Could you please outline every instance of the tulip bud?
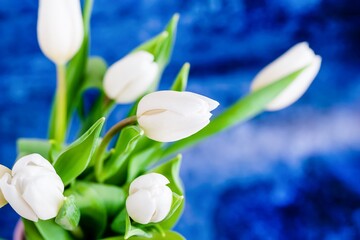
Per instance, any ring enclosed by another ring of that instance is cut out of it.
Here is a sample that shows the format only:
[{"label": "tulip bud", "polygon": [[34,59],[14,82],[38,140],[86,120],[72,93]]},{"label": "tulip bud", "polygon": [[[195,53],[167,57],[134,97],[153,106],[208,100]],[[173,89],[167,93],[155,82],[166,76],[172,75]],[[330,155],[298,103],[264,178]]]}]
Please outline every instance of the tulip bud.
[{"label": "tulip bud", "polygon": [[64,186],[60,178],[53,167],[48,161],[38,154],[30,154],[19,159],[15,164],[11,172],[5,172],[0,179],[0,190],[7,201],[18,214],[23,217],[32,221],[45,220],[53,218],[57,215],[60,208],[63,202],[64,198],[63,194]]},{"label": "tulip bud", "polygon": [[166,186],[170,182],[167,178],[160,174],[156,173],[148,173],[150,174],[143,175],[135,179],[131,184],[129,190],[129,196],[126,201],[126,208],[129,215],[133,220],[139,223],[143,224],[154,223],[162,221],[168,214],[170,210],[172,202],[172,192],[170,188]]},{"label": "tulip bud", "polygon": [[157,76],[159,67],[157,63],[154,60],[154,56],[146,51],[137,51],[139,52],[132,53],[113,64],[107,71],[104,78],[104,90],[108,97],[114,100],[118,103],[128,103],[132,102],[136,100],[144,94],[148,90],[155,80]]},{"label": "tulip bud", "polygon": [[80,1],[78,0],[39,0],[39,6],[38,15],[37,32],[39,44],[41,49],[46,56],[56,64],[64,64],[72,58],[79,49],[83,40],[84,33]]},{"label": "tulip bud", "polygon": [[165,91],[157,91],[149,94],[142,98],[138,104],[137,115],[139,125],[144,131],[145,135],[151,139],[162,142],[170,142],[185,138],[199,131],[207,125],[212,114],[209,112],[213,110],[220,104],[217,102],[204,96],[189,92]]},{"label": "tulip bud", "polygon": [[296,71],[306,67],[288,87],[284,90],[272,101],[267,106],[267,110],[273,111],[282,109],[290,105],[299,99],[306,91],[316,76],[320,68],[321,62],[321,57],[314,54],[313,50],[309,48],[308,43],[303,42],[294,46],[281,56],[258,73],[252,83],[251,90],[255,91],[264,87]]}]

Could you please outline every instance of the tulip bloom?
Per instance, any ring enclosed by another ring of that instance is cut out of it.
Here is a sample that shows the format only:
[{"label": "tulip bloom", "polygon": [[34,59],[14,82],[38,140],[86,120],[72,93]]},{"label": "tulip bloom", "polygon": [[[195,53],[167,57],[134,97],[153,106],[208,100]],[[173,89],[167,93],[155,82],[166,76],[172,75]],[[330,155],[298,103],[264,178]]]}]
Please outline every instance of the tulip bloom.
[{"label": "tulip bloom", "polygon": [[154,56],[146,51],[137,51],[139,52],[132,53],[113,64],[107,71],[104,78],[104,90],[108,97],[114,100],[118,103],[129,103],[134,101],[146,93],[146,92],[154,82],[158,74],[158,64],[154,60]]},{"label": "tulip bloom", "polygon": [[145,135],[151,139],[162,142],[170,142],[185,138],[199,131],[207,125],[212,114],[209,112],[217,107],[219,103],[209,98],[190,92],[164,91],[157,91],[149,94],[142,98],[138,104],[137,115],[139,125],[144,131]]},{"label": "tulip bloom", "polygon": [[41,49],[46,56],[55,63],[59,65],[63,65],[72,58],[79,49],[83,40],[84,33],[80,1],[78,0],[39,0],[39,6],[38,15],[37,32],[39,44]]},{"label": "tulip bloom", "polygon": [[21,216],[32,221],[47,220],[56,217],[64,199],[63,193],[64,189],[64,186],[60,178],[53,167],[48,161],[38,154],[30,154],[19,159],[15,164],[12,170],[0,171],[0,191],[4,198],[20,216]]},{"label": "tulip bloom", "polygon": [[129,196],[126,201],[126,208],[129,215],[133,220],[139,223],[143,224],[154,223],[162,221],[168,214],[170,210],[172,202],[172,192],[169,187],[165,186],[170,183],[167,178],[160,174],[156,173],[152,173],[143,175],[135,179],[131,184],[129,190]]},{"label": "tulip bloom", "polygon": [[306,91],[318,73],[321,63],[321,57],[314,54],[313,50],[309,48],[308,43],[303,42],[294,46],[281,56],[258,73],[252,83],[251,90],[255,91],[264,87],[302,68],[306,67],[306,69],[284,90],[272,101],[267,106],[267,110],[273,111],[282,109],[290,105],[299,99]]}]

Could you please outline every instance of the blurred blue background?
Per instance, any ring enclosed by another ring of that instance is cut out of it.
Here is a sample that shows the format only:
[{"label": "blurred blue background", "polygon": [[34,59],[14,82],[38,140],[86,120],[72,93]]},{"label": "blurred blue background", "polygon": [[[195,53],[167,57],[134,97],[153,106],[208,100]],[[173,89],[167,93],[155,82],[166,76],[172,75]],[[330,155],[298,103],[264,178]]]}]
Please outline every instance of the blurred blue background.
[{"label": "blurred blue background", "polygon": [[[174,12],[179,12],[181,16],[175,48],[172,61],[165,73],[161,88],[169,87],[182,64],[187,61],[191,63],[191,72],[188,90],[200,93],[218,100],[221,104],[219,112],[247,93],[252,79],[259,70],[297,42],[306,41],[323,59],[321,71],[305,96],[291,107],[279,112],[265,113],[245,124],[239,125],[210,139],[185,152],[181,174],[186,186],[187,204],[184,214],[176,229],[189,239],[232,239],[360,239],[360,27],[360,2],[348,0],[176,0],[129,0],[115,1],[95,0],[92,22],[92,39],[91,54],[103,56],[110,65],[139,44],[160,32]],[[36,37],[37,0],[1,0],[0,5],[0,163],[11,166],[16,156],[16,139],[22,137],[45,138],[51,102],[55,87],[55,67],[41,54]],[[9,240],[18,217],[8,206],[0,210],[0,236]],[[124,113],[118,108],[110,121],[114,121]]]}]

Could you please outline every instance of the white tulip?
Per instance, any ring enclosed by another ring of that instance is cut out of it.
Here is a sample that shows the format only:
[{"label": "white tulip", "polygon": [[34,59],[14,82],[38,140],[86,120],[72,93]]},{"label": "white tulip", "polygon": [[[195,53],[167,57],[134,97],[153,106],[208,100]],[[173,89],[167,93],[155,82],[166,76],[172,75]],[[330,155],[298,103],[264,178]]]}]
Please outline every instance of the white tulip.
[{"label": "white tulip", "polygon": [[129,103],[134,101],[146,93],[146,92],[154,82],[158,74],[159,69],[158,65],[154,60],[154,56],[146,51],[137,51],[139,52],[132,53],[121,59],[109,67],[105,75],[104,80],[104,90],[108,97],[114,100],[118,103]]},{"label": "white tulip", "polygon": [[48,161],[38,154],[30,154],[19,159],[15,164],[11,172],[10,170],[3,173],[0,179],[0,191],[6,200],[19,215],[31,221],[46,220],[56,217],[64,199],[63,193],[64,189],[63,183],[53,167]]},{"label": "white tulip", "polygon": [[55,63],[60,65],[64,64],[72,58],[80,48],[83,40],[84,32],[81,9],[80,0],[39,0],[39,6],[38,15],[37,32],[39,44],[41,49],[46,56]]},{"label": "white tulip", "polygon": [[189,92],[165,91],[157,91],[149,94],[142,98],[138,104],[137,113],[138,122],[147,137],[154,140],[162,142],[170,142],[185,138],[199,131],[207,125],[212,114],[209,112],[213,110],[220,104],[217,102],[204,96]]},{"label": "white tulip", "polygon": [[172,192],[170,188],[166,186],[170,182],[167,178],[160,174],[156,173],[148,173],[150,174],[143,175],[137,178],[131,183],[129,191],[129,196],[126,201],[126,208],[129,215],[133,220],[139,223],[143,224],[154,223],[159,222],[165,219],[169,212],[171,207],[172,201]]},{"label": "white tulip", "polygon": [[284,90],[272,101],[267,106],[267,110],[273,111],[282,109],[290,105],[299,99],[307,90],[319,71],[321,63],[321,57],[314,54],[313,50],[309,48],[308,43],[303,42],[294,46],[258,73],[252,83],[251,90],[255,91],[264,87],[302,68],[306,67],[306,69]]}]

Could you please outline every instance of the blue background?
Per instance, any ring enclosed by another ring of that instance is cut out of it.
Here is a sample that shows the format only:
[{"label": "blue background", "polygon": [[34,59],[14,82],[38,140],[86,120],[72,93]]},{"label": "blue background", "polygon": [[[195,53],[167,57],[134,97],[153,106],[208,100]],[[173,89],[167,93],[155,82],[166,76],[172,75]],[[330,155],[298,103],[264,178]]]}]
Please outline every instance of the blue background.
[{"label": "blue background", "polygon": [[[212,138],[185,152],[181,174],[186,185],[187,205],[183,217],[176,228],[189,239],[360,239],[360,72],[360,2],[347,0],[170,0],[115,1],[95,0],[94,12],[92,22],[92,39],[91,54],[103,56],[110,65],[139,44],[160,32],[173,13],[177,12],[181,14],[177,40],[172,61],[165,73],[161,88],[168,88],[183,62],[191,62],[191,74],[188,89],[216,99],[221,103],[218,113],[248,92],[250,82],[258,71],[294,44],[305,40],[323,59],[321,71],[305,96],[291,107],[279,112],[265,113],[246,123],[235,127]],[[41,53],[36,38],[37,0],[2,0],[0,4],[0,163],[11,167],[16,155],[16,139],[22,137],[45,138],[51,101],[55,86],[55,67]],[[0,210],[0,236],[10,240],[18,216],[7,206]],[[114,121],[122,116],[123,110],[118,107],[110,121]]]}]

